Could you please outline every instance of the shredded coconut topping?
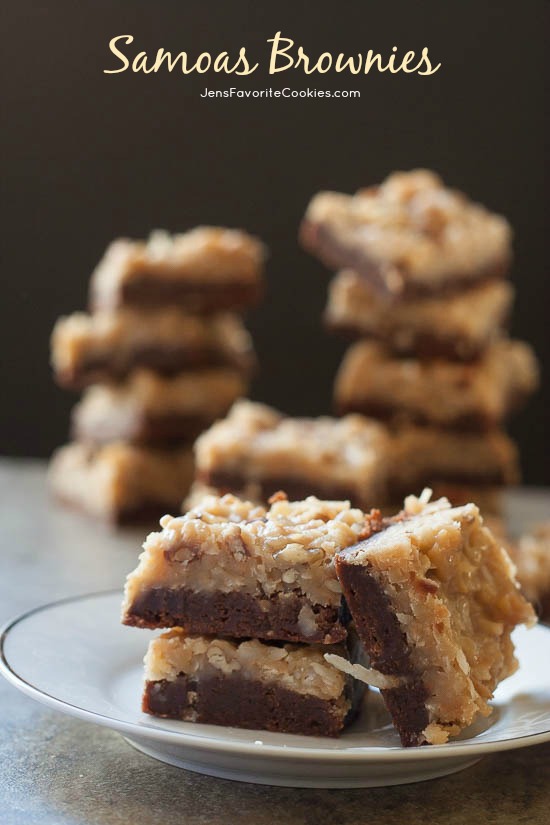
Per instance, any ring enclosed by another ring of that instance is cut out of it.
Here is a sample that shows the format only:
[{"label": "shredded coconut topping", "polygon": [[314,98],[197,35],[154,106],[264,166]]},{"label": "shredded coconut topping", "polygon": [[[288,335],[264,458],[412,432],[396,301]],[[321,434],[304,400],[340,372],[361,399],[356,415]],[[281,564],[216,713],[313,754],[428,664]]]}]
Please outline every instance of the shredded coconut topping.
[{"label": "shredded coconut topping", "polygon": [[[227,495],[222,497],[208,496],[183,516],[175,517],[165,516],[162,520],[162,532],[149,534],[138,567],[127,579],[126,606],[141,592],[157,586],[185,586],[197,590],[227,592],[238,588],[264,598],[279,593],[300,591],[316,604],[339,605],[341,594],[334,568],[334,556],[337,551],[357,542],[363,534],[366,524],[365,514],[360,510],[351,508],[348,502],[321,501],[313,496],[299,502],[290,502],[285,499],[276,500],[269,509]],[[303,613],[301,620],[302,626],[313,628],[312,617]]]},{"label": "shredded coconut topping", "polygon": [[[237,672],[245,678],[260,680],[264,682],[275,682],[280,686],[302,694],[311,694],[326,699],[338,699],[344,690],[345,680],[340,671],[325,661],[323,656],[324,648],[316,645],[298,646],[287,644],[283,646],[268,645],[255,639],[239,643],[231,640],[186,636],[183,630],[176,629],[162,635],[151,642],[145,658],[146,679],[152,681],[173,680],[180,674],[204,677],[217,672],[228,676]],[[342,646],[336,645],[337,649],[342,653]]]},{"label": "shredded coconut topping", "polygon": [[326,262],[339,267],[351,266],[362,253],[374,267],[378,265],[387,291],[396,294],[402,292],[407,283],[419,284],[426,288],[435,288],[458,278],[464,280],[485,277],[490,267],[507,266],[511,256],[511,228],[505,219],[472,202],[462,193],[446,188],[438,176],[427,170],[393,173],[380,185],[360,190],[353,196],[330,192],[321,192],[313,198],[307,210],[302,235],[304,242],[314,253],[318,252],[316,240],[310,240],[309,228],[319,228],[329,234],[337,251],[332,252]]}]

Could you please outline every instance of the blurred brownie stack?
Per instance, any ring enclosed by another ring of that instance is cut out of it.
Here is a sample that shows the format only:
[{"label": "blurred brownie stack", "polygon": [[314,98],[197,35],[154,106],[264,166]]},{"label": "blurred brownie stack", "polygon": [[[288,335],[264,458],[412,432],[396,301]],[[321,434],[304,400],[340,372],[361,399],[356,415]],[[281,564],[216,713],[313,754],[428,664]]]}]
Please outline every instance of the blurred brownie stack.
[{"label": "blurred brownie stack", "polygon": [[237,398],[245,394],[256,361],[251,340],[240,315],[261,297],[265,249],[259,241],[242,231],[211,227],[200,227],[176,236],[156,230],[146,241],[117,240],[110,245],[92,276],[90,287],[90,314],[78,313],[58,320],[52,335],[52,362],[56,380],[63,388],[85,391],[72,414],[73,442],[57,450],[50,467],[50,483],[59,500],[116,523],[155,519],[167,511],[178,509],[193,477],[192,443],[198,434],[226,412]]},{"label": "blurred brownie stack", "polygon": [[394,469],[390,497],[397,499],[427,484],[457,503],[474,500],[486,508],[497,506],[499,487],[519,480],[517,449],[502,428],[505,418],[523,404],[538,384],[536,357],[527,344],[507,338],[505,330],[514,297],[513,287],[506,278],[511,264],[511,228],[504,218],[471,201],[462,193],[446,188],[439,177],[426,169],[390,175],[383,183],[350,195],[322,191],[311,200],[299,232],[303,246],[330,268],[339,269],[330,286],[325,319],[329,329],[355,339],[345,356],[335,379],[335,408],[339,415],[355,412],[387,422],[394,438]]}]

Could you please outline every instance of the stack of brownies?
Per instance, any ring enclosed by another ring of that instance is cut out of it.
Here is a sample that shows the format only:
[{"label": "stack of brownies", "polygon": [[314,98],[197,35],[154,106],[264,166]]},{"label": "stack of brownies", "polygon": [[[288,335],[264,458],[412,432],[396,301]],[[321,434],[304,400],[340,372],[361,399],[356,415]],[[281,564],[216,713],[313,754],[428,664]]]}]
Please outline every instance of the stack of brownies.
[{"label": "stack of brownies", "polygon": [[[127,578],[122,620],[129,626],[170,629],[150,643],[145,660],[144,712],[180,720],[290,733],[337,736],[358,711],[364,683],[378,687],[404,746],[442,743],[491,710],[488,701],[498,683],[517,669],[511,634],[516,624],[534,622],[533,610],[520,593],[509,557],[489,532],[474,503],[452,509],[446,499],[429,504],[429,496],[410,497],[398,517],[383,519],[377,510],[368,514],[341,501],[323,501],[313,497],[291,503],[282,492],[272,498],[269,509],[231,496],[208,496],[182,517],[164,516],[160,532],[148,536],[138,566]],[[363,648],[357,645],[352,619]]]},{"label": "stack of brownies", "polygon": [[253,346],[239,314],[260,299],[265,251],[262,243],[242,231],[211,227],[200,227],[178,236],[156,231],[145,241],[117,240],[110,245],[92,277],[90,292],[91,314],[80,313],[58,320],[52,335],[52,361],[57,383],[69,389],[84,390],[84,396],[74,410],[72,421],[73,442],[59,449],[52,459],[50,478],[55,495],[64,502],[116,523],[160,517],[164,513],[179,507],[193,477],[192,443],[198,434],[229,409],[235,399],[246,393],[255,360]]},{"label": "stack of brownies", "polygon": [[[326,318],[329,328],[357,338],[346,354],[335,381],[335,403],[337,414],[356,412],[388,422],[393,433],[400,472],[395,474],[391,494],[395,499],[410,491],[418,481],[448,493],[453,500],[474,500],[485,505],[495,501],[495,487],[518,480],[517,449],[502,429],[502,421],[525,401],[537,386],[537,364],[529,345],[508,339],[504,331],[513,300],[513,286],[505,279],[511,263],[511,230],[506,220],[450,189],[433,172],[418,170],[392,174],[381,184],[350,195],[322,191],[311,200],[300,230],[302,245],[329,267],[339,269],[330,287]],[[439,458],[436,472],[431,464],[436,453]]]},{"label": "stack of brownies", "polygon": [[327,649],[347,661],[347,618],[341,607],[341,594],[333,562],[335,550],[357,543],[365,529],[365,515],[345,502],[324,502],[314,498],[292,503],[279,494],[269,509],[230,496],[206,496],[182,517],[165,516],[161,521],[162,532],[149,534],[138,567],[127,579],[123,612],[123,623],[143,628],[175,628],[151,642],[146,659],[146,682],[143,704],[145,712],[178,719],[294,733],[336,736],[353,716],[361,696],[361,685],[326,662],[322,656]]}]

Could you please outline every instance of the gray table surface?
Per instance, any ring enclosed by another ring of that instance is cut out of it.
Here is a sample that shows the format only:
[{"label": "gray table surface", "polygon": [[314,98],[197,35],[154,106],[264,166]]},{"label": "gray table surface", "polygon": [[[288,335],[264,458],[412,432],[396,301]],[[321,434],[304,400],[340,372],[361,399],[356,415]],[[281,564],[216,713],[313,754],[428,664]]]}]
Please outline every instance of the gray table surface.
[{"label": "gray table surface", "polygon": [[[485,823],[548,823],[550,819],[550,744],[487,757],[475,766],[453,776],[414,785],[358,790],[318,790],[275,788],[216,779],[173,768],[137,753],[115,732],[53,712],[30,700],[0,677],[0,822],[4,825],[82,825],[86,824],[172,825],[176,823],[275,825],[319,825],[357,823],[469,823],[481,815]],[[0,460],[0,623],[23,610],[66,596],[118,587],[135,563],[144,531],[116,533],[54,505],[47,496],[42,462]],[[508,496],[512,523],[517,529],[550,513],[550,491],[516,491]]]}]

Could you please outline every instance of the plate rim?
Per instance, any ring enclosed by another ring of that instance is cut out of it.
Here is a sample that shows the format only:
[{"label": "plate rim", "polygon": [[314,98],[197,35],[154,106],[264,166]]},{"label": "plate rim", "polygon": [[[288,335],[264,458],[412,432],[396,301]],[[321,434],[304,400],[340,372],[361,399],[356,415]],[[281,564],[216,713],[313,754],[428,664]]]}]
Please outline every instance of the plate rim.
[{"label": "plate rim", "polygon": [[[36,614],[72,603],[77,603],[96,598],[104,598],[122,594],[120,587],[64,597],[38,605],[14,616],[0,626],[0,673],[12,685],[26,695],[44,705],[81,720],[92,722],[128,735],[138,736],[203,751],[216,751],[249,757],[262,755],[270,758],[306,760],[310,761],[358,762],[414,761],[420,759],[447,759],[477,754],[481,757],[486,754],[522,748],[550,741],[550,729],[537,733],[486,742],[470,740],[414,748],[394,747],[359,747],[342,750],[319,747],[311,748],[290,744],[278,745],[266,743],[260,740],[245,742],[215,737],[193,732],[168,730],[152,725],[129,722],[73,704],[50,694],[21,677],[9,663],[5,648],[5,643],[13,629]],[[550,634],[550,629],[538,624],[532,630]]]}]

